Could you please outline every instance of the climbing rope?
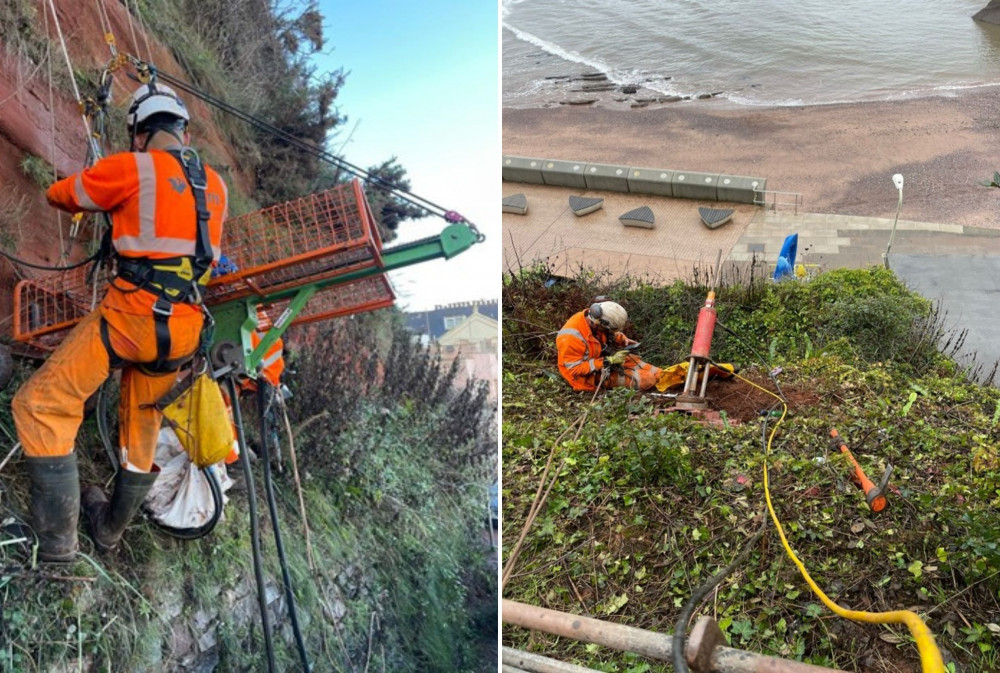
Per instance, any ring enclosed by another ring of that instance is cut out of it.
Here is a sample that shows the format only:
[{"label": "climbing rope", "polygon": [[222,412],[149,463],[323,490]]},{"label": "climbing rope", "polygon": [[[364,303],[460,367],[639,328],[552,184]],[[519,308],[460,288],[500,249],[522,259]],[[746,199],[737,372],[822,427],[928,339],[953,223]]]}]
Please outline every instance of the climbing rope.
[{"label": "climbing rope", "polygon": [[[102,85],[98,103],[82,97],[76,82],[72,64],[53,0],[47,0],[43,7],[45,11],[46,28],[48,32],[48,16],[50,11],[67,68],[75,99],[79,108],[88,143],[88,152],[86,161],[88,165],[102,155],[98,139],[103,136],[103,128],[104,107],[108,99],[110,88],[109,68],[118,67],[109,65],[102,75]],[[99,257],[96,253],[77,263],[66,265],[46,265],[29,262],[0,249],[0,255],[17,265],[45,271],[66,271],[78,268],[95,261]],[[64,242],[61,217],[58,221],[60,244],[60,260],[67,258],[67,250],[72,244],[78,231],[81,218],[79,214],[73,218],[68,247]],[[55,125],[50,52],[46,51],[49,64],[49,100],[53,116],[51,144],[53,161],[53,168],[55,172]],[[114,47],[114,40],[109,28],[106,37],[115,57],[113,62],[122,63],[122,59]],[[100,134],[94,132],[90,120],[96,116],[99,123]],[[102,14],[102,26],[107,17]]]},{"label": "climbing rope", "polygon": [[154,78],[159,78],[183,91],[284,141],[298,149],[316,158],[369,182],[393,195],[451,223],[464,223],[476,236],[478,243],[486,239],[474,224],[455,211],[447,209],[429,200],[394,185],[386,179],[371,173],[339,157],[320,147],[309,144],[293,135],[257,117],[237,108],[214,96],[180,79],[158,70],[151,64],[132,56],[127,57],[141,74],[147,72]]},{"label": "climbing rope", "polygon": [[298,503],[302,520],[303,532],[305,543],[307,561],[311,571],[315,573],[317,569],[311,539],[311,531],[309,526],[300,477],[297,465],[297,457],[294,436],[289,417],[287,406],[283,396],[279,395],[278,402],[282,411],[284,426],[288,437],[290,461],[297,494]]},{"label": "climbing rope", "polygon": [[48,5],[52,13],[54,26],[55,25],[61,48],[66,64],[75,99],[80,109],[81,118],[85,128],[86,136],[95,154],[98,152],[95,139],[93,138],[89,121],[83,109],[83,102],[76,82],[73,68],[64,37],[61,29],[61,25],[54,6],[54,0],[47,0]]},{"label": "climbing rope", "polygon": [[[51,58],[51,37],[49,33],[48,10],[48,5],[43,3],[43,19],[46,30],[46,56],[48,80],[48,99],[50,115],[50,153],[53,176],[53,181],[58,179],[56,164],[56,120],[53,89],[53,74]],[[55,209],[59,238],[60,262],[65,261],[68,256],[64,241],[62,215],[61,210]]]},{"label": "climbing rope", "polygon": [[[132,0],[132,6],[134,9],[135,16],[140,28],[140,32],[142,36],[146,54],[146,60],[147,62],[152,60],[152,53],[149,42],[147,29],[143,18],[138,0]],[[138,52],[138,43],[136,43],[136,48]],[[134,33],[133,35],[133,40],[135,40]]]}]

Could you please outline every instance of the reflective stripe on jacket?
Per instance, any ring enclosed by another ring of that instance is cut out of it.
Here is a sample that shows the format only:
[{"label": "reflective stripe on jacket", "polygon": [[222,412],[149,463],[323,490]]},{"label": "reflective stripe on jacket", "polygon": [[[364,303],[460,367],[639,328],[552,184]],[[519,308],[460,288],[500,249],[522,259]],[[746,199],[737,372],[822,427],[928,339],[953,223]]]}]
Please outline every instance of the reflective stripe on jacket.
[{"label": "reflective stripe on jacket", "polygon": [[[195,199],[180,163],[166,151],[151,150],[147,152],[122,152],[105,157],[81,172],[54,183],[46,194],[51,205],[70,212],[89,211],[105,211],[111,214],[113,244],[118,253],[127,257],[146,257],[156,259],[195,255],[196,215]],[[206,203],[209,213],[209,235],[215,260],[219,258],[223,223],[225,218],[227,201],[227,189],[219,174],[206,165]]]},{"label": "reflective stripe on jacket", "polygon": [[575,390],[593,391],[596,387],[603,364],[601,351],[606,341],[604,336],[593,332],[586,318],[587,311],[581,311],[572,316],[557,334],[556,341],[559,371]]},{"label": "reflective stripe on jacket", "polygon": [[[283,341],[280,337],[265,354],[261,362],[262,374],[271,386],[276,387],[280,387],[281,383],[281,376],[285,368],[285,363],[283,357]],[[254,331],[251,335],[251,343],[255,350],[266,334],[266,332]]]}]

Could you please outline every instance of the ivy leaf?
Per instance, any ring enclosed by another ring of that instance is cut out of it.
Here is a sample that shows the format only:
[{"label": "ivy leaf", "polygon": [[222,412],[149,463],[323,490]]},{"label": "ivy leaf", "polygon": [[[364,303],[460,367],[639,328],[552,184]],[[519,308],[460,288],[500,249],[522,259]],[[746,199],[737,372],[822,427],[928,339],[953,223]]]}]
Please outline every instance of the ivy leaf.
[{"label": "ivy leaf", "polygon": [[739,635],[742,640],[747,641],[752,637],[754,631],[752,622],[749,620],[737,620],[732,623],[731,630],[734,635]]},{"label": "ivy leaf", "polygon": [[916,560],[910,564],[907,569],[913,575],[915,579],[919,579],[923,573],[923,564],[921,560]]},{"label": "ivy leaf", "polygon": [[603,613],[609,615],[613,614],[617,612],[628,603],[629,599],[628,595],[624,593],[613,597],[607,602],[602,610]]}]

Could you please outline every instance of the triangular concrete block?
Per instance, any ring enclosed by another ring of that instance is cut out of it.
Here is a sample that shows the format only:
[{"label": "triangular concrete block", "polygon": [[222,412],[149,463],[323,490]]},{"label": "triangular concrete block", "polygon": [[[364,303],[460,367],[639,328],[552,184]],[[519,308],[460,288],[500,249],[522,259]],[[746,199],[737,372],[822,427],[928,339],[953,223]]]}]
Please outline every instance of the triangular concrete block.
[{"label": "triangular concrete block", "polygon": [[629,211],[619,217],[619,219],[624,226],[645,228],[650,229],[654,228],[654,214],[652,210],[649,206],[643,206]]},{"label": "triangular concrete block", "polygon": [[582,216],[593,212],[603,207],[604,198],[588,197],[584,197],[572,195],[569,198],[569,206],[576,216]]},{"label": "triangular concrete block", "polygon": [[701,220],[708,228],[713,229],[721,226],[730,220],[734,213],[734,209],[719,209],[703,207],[699,207],[698,209]]},{"label": "triangular concrete block", "polygon": [[502,212],[507,213],[512,213],[522,215],[526,215],[528,208],[528,204],[526,196],[522,193],[519,193],[506,197],[502,199]]}]

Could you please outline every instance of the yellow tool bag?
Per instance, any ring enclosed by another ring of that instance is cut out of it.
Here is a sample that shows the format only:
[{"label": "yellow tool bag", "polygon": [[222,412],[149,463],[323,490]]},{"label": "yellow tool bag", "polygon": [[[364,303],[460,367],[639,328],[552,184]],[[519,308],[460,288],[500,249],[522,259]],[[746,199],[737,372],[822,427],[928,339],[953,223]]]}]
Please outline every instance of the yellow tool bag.
[{"label": "yellow tool bag", "polygon": [[[678,385],[684,384],[686,379],[689,364],[688,360],[663,369],[655,387],[660,392],[664,392],[669,388]],[[710,365],[710,375],[724,380],[730,378],[735,370],[733,364],[723,363]]]},{"label": "yellow tool bag", "polygon": [[174,432],[193,463],[199,467],[206,467],[224,460],[232,449],[234,437],[220,385],[207,373],[193,377],[189,374],[163,398],[156,403],[166,422]]}]

